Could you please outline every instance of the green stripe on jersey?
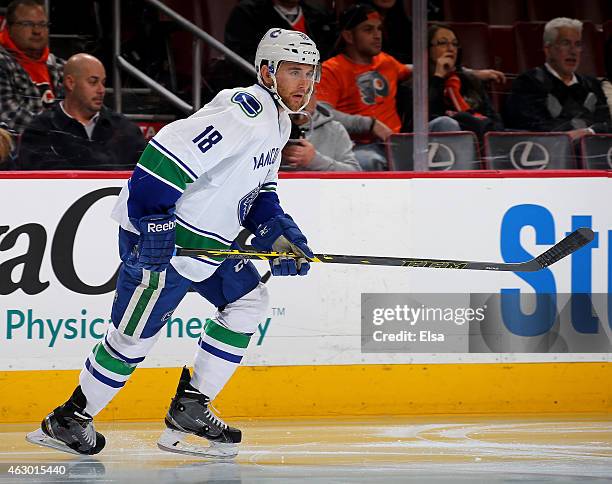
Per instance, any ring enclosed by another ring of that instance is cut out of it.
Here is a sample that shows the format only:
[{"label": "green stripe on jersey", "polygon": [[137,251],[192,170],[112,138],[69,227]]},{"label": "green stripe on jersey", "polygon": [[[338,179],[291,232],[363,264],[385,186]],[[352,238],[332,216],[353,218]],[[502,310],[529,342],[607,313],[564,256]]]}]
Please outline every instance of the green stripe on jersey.
[{"label": "green stripe on jersey", "polygon": [[95,361],[104,368],[116,374],[128,376],[135,370],[136,366],[133,366],[125,362],[110,355],[101,342],[94,348],[93,353],[95,356]]},{"label": "green stripe on jersey", "polygon": [[148,144],[145,149],[140,158],[138,164],[180,189],[185,191],[186,185],[194,181],[185,170],[172,160],[159,151],[153,145]]},{"label": "green stripe on jersey", "polygon": [[151,271],[150,274],[149,284],[147,288],[145,288],[137,303],[135,308],[125,328],[124,335],[133,336],[134,332],[137,327],[154,292],[154,291],[158,289],[160,276],[160,272]]},{"label": "green stripe on jersey", "polygon": [[[231,245],[212,238],[204,236],[193,231],[177,222],[175,231],[176,235],[176,245],[180,247],[187,248],[219,249],[228,249]],[[220,261],[226,260],[222,257],[209,257],[212,259]]]},{"label": "green stripe on jersey", "polygon": [[232,331],[220,325],[211,319],[207,319],[204,329],[204,333],[216,340],[228,345],[238,348],[247,348],[251,337],[245,334]]},{"label": "green stripe on jersey", "polygon": [[276,186],[274,185],[272,186],[268,186],[262,187],[260,191],[265,192],[277,191],[276,190]]}]

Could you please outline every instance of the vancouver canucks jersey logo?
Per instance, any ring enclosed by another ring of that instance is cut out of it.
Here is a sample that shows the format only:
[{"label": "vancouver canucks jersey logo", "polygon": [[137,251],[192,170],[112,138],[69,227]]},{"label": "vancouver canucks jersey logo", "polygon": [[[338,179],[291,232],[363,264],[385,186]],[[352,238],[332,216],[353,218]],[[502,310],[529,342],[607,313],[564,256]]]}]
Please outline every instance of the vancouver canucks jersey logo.
[{"label": "vancouver canucks jersey logo", "polygon": [[258,186],[241,198],[238,204],[238,216],[240,225],[242,225],[253,203],[257,197],[260,190],[260,186]]},{"label": "vancouver canucks jersey logo", "polygon": [[251,94],[247,92],[241,91],[234,94],[231,99],[232,102],[239,105],[245,114],[250,117],[255,117],[261,113],[263,109],[263,107],[259,101]]}]

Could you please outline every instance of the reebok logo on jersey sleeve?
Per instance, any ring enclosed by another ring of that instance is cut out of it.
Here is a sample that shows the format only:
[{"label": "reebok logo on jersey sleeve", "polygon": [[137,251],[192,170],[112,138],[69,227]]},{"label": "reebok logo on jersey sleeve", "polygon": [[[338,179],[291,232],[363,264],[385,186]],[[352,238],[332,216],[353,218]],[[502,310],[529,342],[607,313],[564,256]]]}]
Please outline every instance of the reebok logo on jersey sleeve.
[{"label": "reebok logo on jersey sleeve", "polygon": [[280,152],[280,148],[275,147],[270,150],[266,153],[260,153],[259,157],[255,156],[253,158],[253,171],[258,169],[266,166],[273,165],[277,160],[278,156]]}]

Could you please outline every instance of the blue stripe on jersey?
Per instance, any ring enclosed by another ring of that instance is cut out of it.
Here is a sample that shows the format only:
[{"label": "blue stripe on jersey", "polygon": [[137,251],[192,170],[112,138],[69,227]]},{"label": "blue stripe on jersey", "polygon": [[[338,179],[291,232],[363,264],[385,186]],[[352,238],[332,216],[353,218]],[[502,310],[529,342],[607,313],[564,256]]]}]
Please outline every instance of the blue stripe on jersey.
[{"label": "blue stripe on jersey", "polygon": [[217,267],[222,263],[220,262],[215,262],[211,260],[205,260],[201,258],[197,257],[190,257],[190,258],[199,262],[205,263],[212,266]]},{"label": "blue stripe on jersey", "polygon": [[148,141],[158,149],[163,152],[177,163],[186,171],[192,176],[194,180],[198,180],[198,176],[183,162],[179,158],[153,138]]},{"label": "blue stripe on jersey", "polygon": [[127,363],[132,364],[136,364],[141,362],[144,361],[145,357],[135,358],[129,358],[125,356],[115,349],[109,342],[107,336],[105,336],[104,345],[114,354],[112,355],[122,360]]},{"label": "blue stripe on jersey", "polygon": [[204,350],[213,355],[230,362],[236,363],[240,363],[243,357],[229,353],[214,347],[200,339],[198,342],[200,347]]},{"label": "blue stripe on jersey", "polygon": [[190,224],[183,219],[177,216],[176,217],[181,223],[181,224],[190,228],[194,231],[200,234],[212,236],[220,239],[228,244],[232,244],[233,241],[227,239],[223,237],[218,234],[208,231],[203,230]]},{"label": "blue stripe on jersey", "polygon": [[262,185],[262,189],[263,187],[272,186],[277,186],[277,182],[267,182]]},{"label": "blue stripe on jersey", "polygon": [[127,203],[128,215],[131,218],[139,219],[144,216],[148,215],[168,213],[174,206],[176,202],[182,193],[175,188],[169,185],[136,166],[132,175],[129,181],[129,195]]},{"label": "blue stripe on jersey", "polygon": [[280,205],[279,198],[275,192],[260,192],[255,200],[242,225],[254,234],[259,225],[273,218],[274,216],[284,214],[284,212]]},{"label": "blue stripe on jersey", "polygon": [[124,386],[126,382],[119,382],[111,379],[107,377],[99,372],[93,367],[87,358],[85,365],[87,369],[96,379],[109,386],[113,388],[120,388]]}]

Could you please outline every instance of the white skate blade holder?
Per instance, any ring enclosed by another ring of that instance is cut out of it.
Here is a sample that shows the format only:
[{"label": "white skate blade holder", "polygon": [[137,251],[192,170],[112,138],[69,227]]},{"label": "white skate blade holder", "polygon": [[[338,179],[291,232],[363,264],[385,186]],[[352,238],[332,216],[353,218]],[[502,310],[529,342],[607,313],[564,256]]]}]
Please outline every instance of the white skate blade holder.
[{"label": "white skate blade holder", "polygon": [[238,453],[238,446],[233,443],[222,443],[209,441],[210,446],[191,444],[184,440],[190,437],[205,440],[205,438],[195,436],[191,434],[167,428],[160,437],[157,444],[158,448],[165,451],[208,458],[221,459],[233,459]]},{"label": "white skate blade holder", "polygon": [[40,428],[36,430],[27,434],[26,436],[26,440],[31,443],[51,448],[75,455],[86,456],[69,447],[62,442],[57,440],[50,437],[46,434]]}]

